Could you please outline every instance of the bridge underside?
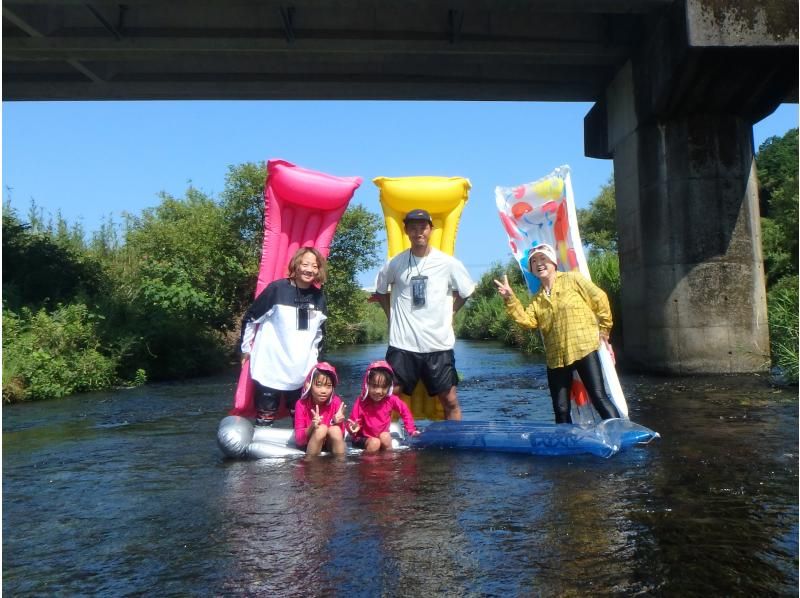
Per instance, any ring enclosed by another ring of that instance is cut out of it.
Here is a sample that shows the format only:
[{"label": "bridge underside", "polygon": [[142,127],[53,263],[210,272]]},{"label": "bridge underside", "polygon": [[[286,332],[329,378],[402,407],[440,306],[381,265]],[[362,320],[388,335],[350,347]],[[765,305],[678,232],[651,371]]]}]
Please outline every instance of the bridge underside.
[{"label": "bridge underside", "polygon": [[646,21],[670,4],[672,0],[649,0],[441,1],[388,0],[292,1],[195,0],[106,2],[10,0],[3,3],[3,63],[4,99],[403,99],[592,101],[601,97],[608,82],[641,40]]},{"label": "bridge underside", "polygon": [[798,102],[798,5],[796,0],[300,0],[288,3],[265,0],[128,0],[123,4],[106,0],[10,0],[3,3],[3,100],[204,99],[359,99],[595,101],[585,120],[586,155],[614,159],[626,348],[630,357],[645,369],[672,372],[740,372],[766,369],[770,359],[751,125],[787,101]]}]

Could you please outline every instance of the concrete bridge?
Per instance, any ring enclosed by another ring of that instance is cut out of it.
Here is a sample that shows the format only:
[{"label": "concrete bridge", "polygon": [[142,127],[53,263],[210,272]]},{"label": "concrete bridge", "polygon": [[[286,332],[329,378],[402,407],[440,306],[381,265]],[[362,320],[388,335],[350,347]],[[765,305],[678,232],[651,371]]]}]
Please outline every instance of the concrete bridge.
[{"label": "concrete bridge", "polygon": [[767,368],[769,350],[756,178],[753,160],[752,124],[772,112],[782,102],[798,100],[798,4],[796,0],[313,0],[127,0],[123,3],[100,0],[8,0],[3,3],[3,100],[192,99],[397,99],[594,101],[585,119],[586,155],[614,160],[627,355],[645,369],[674,373],[759,371]]}]

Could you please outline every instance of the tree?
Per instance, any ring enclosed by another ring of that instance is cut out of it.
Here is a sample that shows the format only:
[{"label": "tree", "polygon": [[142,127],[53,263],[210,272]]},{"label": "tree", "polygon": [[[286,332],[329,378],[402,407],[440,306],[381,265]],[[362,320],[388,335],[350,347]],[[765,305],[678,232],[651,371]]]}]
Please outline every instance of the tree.
[{"label": "tree", "polygon": [[106,319],[105,332],[114,336],[113,346],[121,356],[121,377],[132,377],[139,368],[144,369],[150,379],[172,379],[206,374],[219,369],[226,363],[227,343],[238,331],[238,316],[243,311],[248,279],[243,249],[222,207],[213,200],[194,188],[188,188],[183,199],[162,192],[159,206],[145,210],[140,216],[127,215],[124,227],[124,243],[107,263],[115,284],[105,305]]},{"label": "tree", "polygon": [[357,275],[379,264],[377,233],[381,228],[381,222],[379,217],[360,206],[351,206],[345,212],[338,226],[331,245],[329,260],[329,275],[325,290],[329,311],[329,319],[327,323],[327,345],[350,344],[358,342],[363,335],[362,326],[366,318],[366,299],[357,282]]},{"label": "tree", "polygon": [[528,294],[523,275],[516,259],[512,257],[505,266],[499,263],[493,264],[489,270],[483,274],[476,285],[476,289],[464,308],[459,311],[455,319],[455,331],[459,338],[474,339],[495,339],[512,346],[519,347],[525,352],[534,353],[543,351],[540,334],[518,325],[507,315],[503,299],[499,296],[494,280],[502,280],[504,275],[507,276],[518,297],[525,298]]},{"label": "tree", "polygon": [[783,187],[785,183],[797,179],[798,173],[798,128],[787,131],[782,137],[772,136],[765,140],[760,146],[756,155],[759,183],[759,192],[762,203],[762,216],[773,216],[770,212],[772,196],[775,192]]},{"label": "tree", "polygon": [[800,223],[798,216],[798,129],[794,128],[781,137],[770,137],[762,143],[756,156],[756,161],[758,172],[764,259],[768,285],[771,286],[784,277],[798,274],[798,227]]},{"label": "tree", "polygon": [[221,205],[229,222],[243,247],[243,254],[247,260],[247,265],[256,275],[260,258],[263,236],[265,203],[264,196],[266,180],[266,166],[264,162],[255,163],[249,162],[229,167],[225,180],[225,187],[221,195]]},{"label": "tree", "polygon": [[194,188],[189,188],[184,199],[175,198],[165,193],[161,193],[161,203],[154,208],[146,209],[140,217],[129,216],[126,240],[126,250],[136,257],[139,265],[135,272],[139,284],[137,299],[142,300],[148,305],[166,310],[175,317],[192,319],[220,329],[229,328],[242,308],[240,298],[247,279],[245,249],[236,239],[225,211],[210,198]]},{"label": "tree", "polygon": [[87,253],[73,237],[63,232],[68,230],[62,220],[58,230],[64,235],[56,236],[47,230],[35,231],[31,225],[21,222],[13,208],[6,202],[2,217],[2,244],[3,266],[2,279],[4,304],[11,309],[16,309],[23,305],[34,307],[47,306],[53,307],[60,302],[67,302],[79,297],[84,299],[96,297],[103,285],[104,277],[100,264]]},{"label": "tree", "polygon": [[618,238],[616,220],[616,205],[613,175],[606,184],[602,186],[600,192],[590,203],[588,208],[578,210],[577,216],[583,242],[590,246],[591,250],[597,252],[616,252]]}]

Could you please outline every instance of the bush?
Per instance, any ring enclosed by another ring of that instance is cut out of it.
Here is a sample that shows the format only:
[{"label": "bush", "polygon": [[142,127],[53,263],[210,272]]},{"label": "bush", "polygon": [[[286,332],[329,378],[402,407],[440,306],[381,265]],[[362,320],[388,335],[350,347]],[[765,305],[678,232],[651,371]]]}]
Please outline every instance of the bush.
[{"label": "bush", "polygon": [[798,330],[800,326],[798,315],[800,308],[798,297],[798,276],[791,276],[783,279],[772,288],[768,294],[768,315],[773,366],[777,366],[782,370],[784,378],[788,381],[794,383],[798,383]]},{"label": "bush", "polygon": [[[214,330],[205,323],[185,315],[179,315],[157,304],[149,304],[143,301],[124,305],[120,302],[106,306],[107,319],[103,321],[101,330],[111,352],[119,358],[118,374],[127,384],[136,385],[136,380],[143,377],[137,370],[144,370],[146,379],[153,381],[176,379],[205,375],[223,370],[229,363],[230,342],[226,342],[225,331]],[[231,338],[239,335],[227,334]]]},{"label": "bush", "polygon": [[357,281],[358,274],[380,263],[377,252],[378,247],[376,234],[380,226],[380,219],[360,206],[351,206],[344,214],[338,226],[331,245],[328,263],[328,280],[324,288],[328,307],[328,319],[326,323],[327,336],[325,342],[327,347],[363,342],[366,333],[367,309],[367,295],[360,287]]},{"label": "bush", "polygon": [[502,333],[501,329],[508,321],[502,299],[498,296],[489,298],[478,297],[470,302],[467,307],[457,314],[457,327],[460,338],[476,340],[482,340],[499,338]]},{"label": "bush", "polygon": [[388,338],[388,324],[386,316],[381,306],[376,302],[369,302],[367,306],[363,323],[363,330],[362,335],[359,339],[359,343],[373,343],[386,341]]},{"label": "bush", "polygon": [[27,308],[22,308],[19,315],[9,310],[3,310],[3,402],[10,402],[63,397],[78,392],[102,389],[111,386],[115,380],[116,360],[99,352],[101,342],[96,330],[98,316],[92,313],[82,303],[66,306],[59,305],[51,314],[44,309],[34,312]]},{"label": "bush", "polygon": [[495,339],[511,346],[517,347],[527,353],[543,353],[543,344],[539,333],[519,326],[507,316],[502,298],[498,295],[494,279],[501,280],[506,274],[516,294],[525,305],[529,299],[530,295],[523,281],[522,275],[516,262],[512,259],[505,267],[495,263],[481,278],[469,302],[457,315],[455,323],[455,331],[459,338],[478,340]]},{"label": "bush", "polygon": [[46,307],[52,308],[55,304],[75,301],[77,297],[92,298],[99,296],[105,280],[100,263],[89,255],[63,240],[41,231],[33,231],[31,225],[22,223],[11,206],[5,204],[2,217],[2,246],[3,264],[2,279],[3,305],[10,309],[18,309],[24,305],[35,308]]}]

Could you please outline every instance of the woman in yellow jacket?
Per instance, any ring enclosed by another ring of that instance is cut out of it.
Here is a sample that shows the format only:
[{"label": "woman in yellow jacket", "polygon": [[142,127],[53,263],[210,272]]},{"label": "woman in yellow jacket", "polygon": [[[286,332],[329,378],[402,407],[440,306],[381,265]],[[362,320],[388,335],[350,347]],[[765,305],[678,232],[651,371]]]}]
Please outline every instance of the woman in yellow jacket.
[{"label": "woman in yellow jacket", "polygon": [[603,419],[618,418],[620,414],[605,392],[598,350],[601,342],[607,343],[612,324],[610,306],[605,292],[577,272],[559,272],[556,268],[556,253],[549,244],[541,244],[531,250],[528,266],[532,274],[540,280],[542,286],[525,309],[509,285],[507,275],[502,282],[494,280],[499,293],[504,299],[508,315],[523,327],[541,330],[545,348],[548,381],[556,423],[572,423],[570,411],[570,390],[574,371],[578,372],[593,405]]}]

